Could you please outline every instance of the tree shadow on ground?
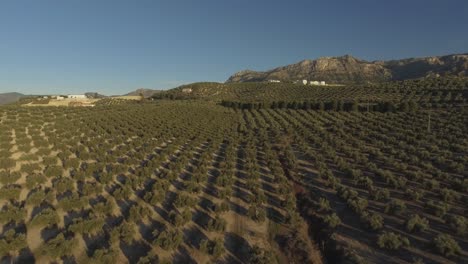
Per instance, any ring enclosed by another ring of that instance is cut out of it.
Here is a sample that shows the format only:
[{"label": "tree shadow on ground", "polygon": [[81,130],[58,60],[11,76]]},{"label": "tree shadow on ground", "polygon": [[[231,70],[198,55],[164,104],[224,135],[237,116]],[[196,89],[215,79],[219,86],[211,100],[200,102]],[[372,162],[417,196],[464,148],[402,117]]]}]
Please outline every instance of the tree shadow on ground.
[{"label": "tree shadow on ground", "polygon": [[236,213],[243,216],[246,216],[248,210],[242,206],[238,204],[231,201],[227,201],[229,202],[230,209],[234,211]]},{"label": "tree shadow on ground", "polygon": [[249,255],[251,250],[251,248],[248,242],[242,237],[236,234],[231,232],[226,232],[228,233],[225,233],[224,245],[227,251],[233,255],[237,260],[239,262],[243,263],[247,263],[249,259]]},{"label": "tree shadow on ground", "polygon": [[192,220],[200,227],[205,229],[208,224],[208,223],[212,218],[212,217],[208,215],[208,214],[197,209],[193,215]]},{"label": "tree shadow on ground", "polygon": [[124,200],[119,200],[118,202],[117,200],[117,204],[120,209],[121,214],[126,218],[130,215],[129,214],[130,208],[136,204],[136,202],[131,200],[127,200],[123,201]]},{"label": "tree shadow on ground", "polygon": [[74,256],[66,256],[61,258],[63,264],[74,264],[78,263]]},{"label": "tree shadow on ground", "polygon": [[140,241],[133,241],[133,243],[129,244],[128,244],[123,241],[121,241],[120,246],[120,248],[125,256],[126,256],[130,264],[131,263],[137,263],[140,258],[146,256],[151,249],[151,247],[144,243]]},{"label": "tree shadow on ground", "polygon": [[151,222],[147,224],[143,223],[138,224],[138,229],[140,233],[144,240],[145,240],[149,243],[151,243],[155,240],[155,236],[153,234],[154,231],[162,232],[165,228],[164,224],[152,219],[151,218]]},{"label": "tree shadow on ground", "polygon": [[47,241],[51,239],[56,237],[57,235],[61,233],[61,231],[55,224],[54,226],[50,227],[43,228],[41,231],[41,238],[44,240],[42,241]]},{"label": "tree shadow on ground", "polygon": [[266,210],[268,219],[277,223],[280,224],[284,222],[284,216],[276,209],[272,207],[266,207]]},{"label": "tree shadow on ground", "polygon": [[199,227],[195,226],[191,226],[183,231],[184,235],[184,240],[186,244],[193,248],[199,250],[201,241],[208,238],[201,230]]},{"label": "tree shadow on ground", "polygon": [[[12,262],[7,262],[10,263],[36,263],[36,261],[34,255],[30,249],[29,247],[26,248],[20,251],[18,257]],[[0,262],[3,263],[3,262],[4,261]]]},{"label": "tree shadow on ground", "polygon": [[200,197],[198,205],[205,210],[209,212],[213,211],[215,207],[215,204],[210,200],[204,197]]},{"label": "tree shadow on ground", "polygon": [[179,246],[179,247],[172,260],[173,262],[174,263],[193,264],[191,263],[196,264],[197,262],[191,257],[189,252],[184,248],[186,247]]},{"label": "tree shadow on ground", "polygon": [[88,256],[92,256],[94,254],[95,250],[102,248],[107,248],[110,246],[109,243],[109,237],[104,234],[104,232],[102,233],[94,236],[88,235],[83,234],[82,236],[84,241],[86,245],[86,252]]}]

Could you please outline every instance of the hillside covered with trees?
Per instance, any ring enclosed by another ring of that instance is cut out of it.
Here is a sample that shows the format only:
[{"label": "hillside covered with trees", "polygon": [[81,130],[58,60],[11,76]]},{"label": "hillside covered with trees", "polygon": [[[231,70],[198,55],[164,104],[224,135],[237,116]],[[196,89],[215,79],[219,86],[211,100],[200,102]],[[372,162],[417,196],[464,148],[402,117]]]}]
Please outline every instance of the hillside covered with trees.
[{"label": "hillside covered with trees", "polygon": [[33,263],[63,262],[68,263],[410,263],[468,263],[468,207],[468,114],[466,106],[468,82],[461,78],[404,81],[362,86],[316,87],[281,83],[277,84],[254,83],[240,84],[199,83],[156,94],[152,99],[137,102],[104,100],[93,108],[2,106],[0,111],[0,258],[2,262]]}]

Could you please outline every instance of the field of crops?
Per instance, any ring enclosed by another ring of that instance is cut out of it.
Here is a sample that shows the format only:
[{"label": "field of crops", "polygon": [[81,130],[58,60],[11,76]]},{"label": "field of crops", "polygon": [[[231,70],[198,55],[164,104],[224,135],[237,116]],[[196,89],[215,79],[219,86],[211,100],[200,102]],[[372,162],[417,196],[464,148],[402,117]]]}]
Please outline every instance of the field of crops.
[{"label": "field of crops", "polygon": [[409,112],[353,112],[282,109],[238,110],[221,106],[213,102],[161,100],[143,103],[102,104],[92,108],[0,107],[0,257],[5,261],[42,263],[62,260],[67,263],[208,263],[312,263],[349,261],[355,263],[468,263],[468,207],[468,110],[459,107]]},{"label": "field of crops", "polygon": [[[349,248],[348,256],[358,263],[400,263],[418,261],[422,263],[458,263],[467,261],[467,244],[468,224],[466,219],[468,198],[467,160],[468,154],[467,128],[468,120],[466,111],[432,111],[430,127],[428,111],[414,114],[400,113],[358,113],[270,109],[266,110],[243,111],[243,126],[246,130],[269,131],[273,134],[272,142],[281,142],[287,134],[288,146],[284,156],[291,179],[302,188],[298,195],[299,210],[310,225],[312,234],[323,249],[326,258],[336,262],[336,246]],[[462,257],[449,258],[457,255]]]}]

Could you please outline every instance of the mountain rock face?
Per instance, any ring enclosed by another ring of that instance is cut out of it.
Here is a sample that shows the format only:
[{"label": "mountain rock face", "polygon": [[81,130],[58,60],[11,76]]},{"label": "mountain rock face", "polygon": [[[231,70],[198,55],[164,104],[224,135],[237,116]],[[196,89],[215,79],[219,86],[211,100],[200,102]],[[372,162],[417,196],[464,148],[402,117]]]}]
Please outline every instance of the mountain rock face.
[{"label": "mountain rock face", "polygon": [[254,82],[274,80],[284,81],[307,80],[311,80],[324,81],[334,83],[352,83],[375,82],[439,76],[451,75],[462,76],[468,76],[468,54],[461,54],[459,55],[450,55],[437,57],[415,58],[387,61],[375,61],[371,62],[359,59],[349,55],[337,57],[324,57],[314,60],[304,60],[298,63],[276,68],[265,72],[259,72],[248,70],[239,72],[231,76],[226,82]]},{"label": "mountain rock face", "polygon": [[24,97],[24,95],[20,93],[17,93],[13,92],[11,93],[4,93],[0,94],[0,105],[2,105],[17,102],[20,98]]},{"label": "mountain rock face", "polygon": [[143,97],[148,98],[152,96],[157,93],[162,92],[159,90],[154,90],[150,89],[140,88],[125,95],[128,96],[136,96],[143,95]]}]

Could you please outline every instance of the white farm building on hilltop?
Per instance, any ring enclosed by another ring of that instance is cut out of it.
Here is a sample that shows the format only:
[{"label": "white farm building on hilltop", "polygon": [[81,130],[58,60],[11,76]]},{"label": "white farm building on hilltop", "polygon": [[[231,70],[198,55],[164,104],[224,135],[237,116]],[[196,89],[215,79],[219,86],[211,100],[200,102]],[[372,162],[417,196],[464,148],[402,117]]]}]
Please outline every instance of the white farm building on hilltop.
[{"label": "white farm building on hilltop", "polygon": [[68,95],[67,97],[70,99],[85,99],[87,98],[86,95]]}]

